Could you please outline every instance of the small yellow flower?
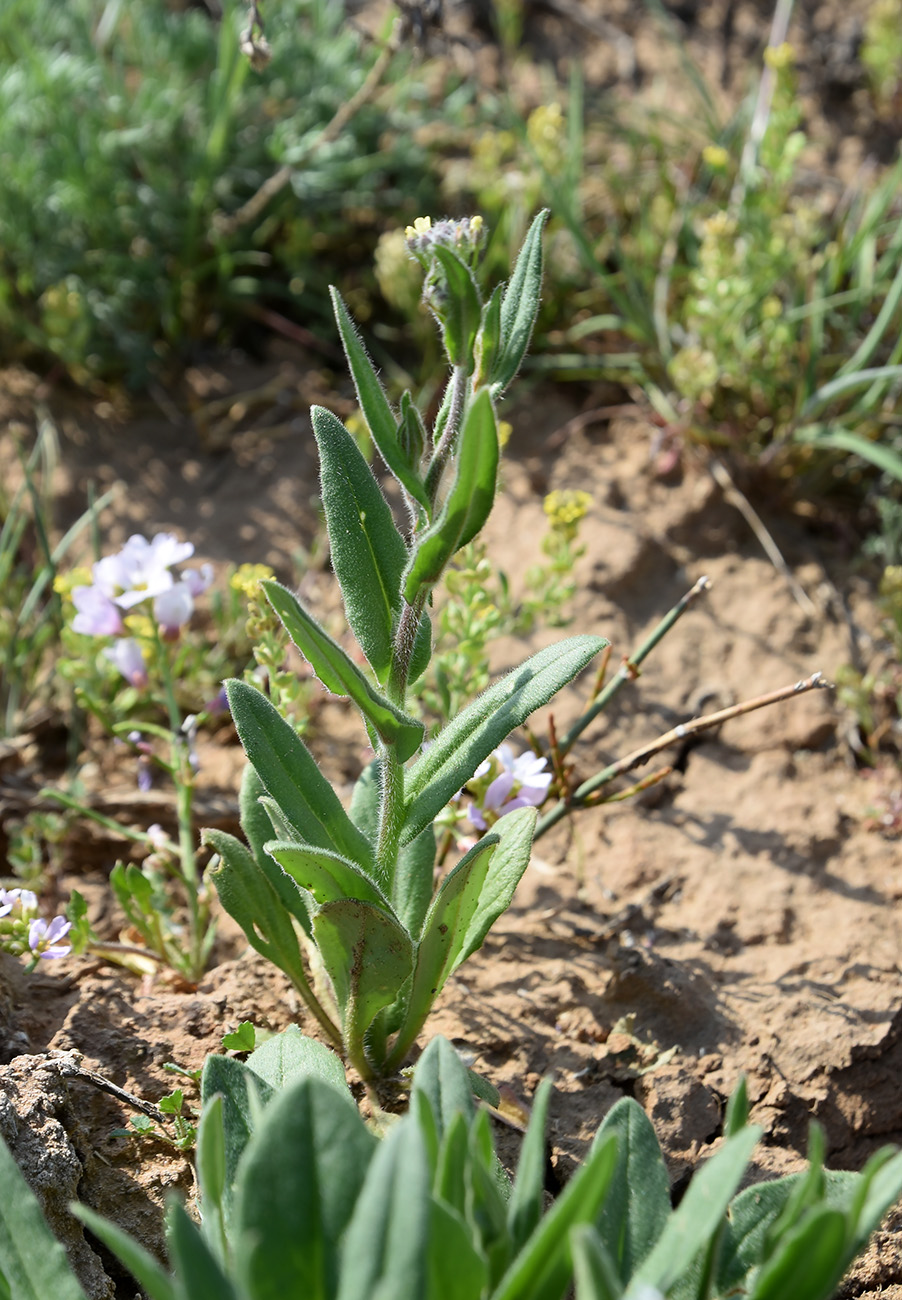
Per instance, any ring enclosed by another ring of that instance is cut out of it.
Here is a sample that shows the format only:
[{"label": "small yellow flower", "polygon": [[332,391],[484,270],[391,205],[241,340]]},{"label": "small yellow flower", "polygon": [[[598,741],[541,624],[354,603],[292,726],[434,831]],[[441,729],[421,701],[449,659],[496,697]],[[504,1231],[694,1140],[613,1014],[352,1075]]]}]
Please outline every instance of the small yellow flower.
[{"label": "small yellow flower", "polygon": [[92,573],[89,567],[79,566],[65,573],[58,573],[54,579],[53,590],[64,599],[69,599],[75,587],[92,585]]},{"label": "small yellow flower", "polygon": [[412,226],[407,226],[405,230],[405,235],[407,239],[411,239],[430,231],[432,224],[431,216],[417,217]]},{"label": "small yellow flower", "polygon": [[497,427],[499,447],[503,448],[506,446],[513,432],[513,427],[508,421],[499,420]]},{"label": "small yellow flower", "polygon": [[264,580],[271,579],[275,576],[273,572],[268,566],[261,564],[244,564],[239,566],[230,579],[230,588],[249,599],[258,599],[263,595],[259,584]]},{"label": "small yellow flower", "polygon": [[702,153],[702,157],[706,165],[713,170],[717,171],[721,171],[725,170],[729,162],[729,154],[726,148],[720,145],[710,144],[703,149]]},{"label": "small yellow flower", "polygon": [[554,490],[544,498],[543,508],[550,521],[553,528],[567,528],[577,523],[584,518],[593,502],[592,495],[581,490]]}]

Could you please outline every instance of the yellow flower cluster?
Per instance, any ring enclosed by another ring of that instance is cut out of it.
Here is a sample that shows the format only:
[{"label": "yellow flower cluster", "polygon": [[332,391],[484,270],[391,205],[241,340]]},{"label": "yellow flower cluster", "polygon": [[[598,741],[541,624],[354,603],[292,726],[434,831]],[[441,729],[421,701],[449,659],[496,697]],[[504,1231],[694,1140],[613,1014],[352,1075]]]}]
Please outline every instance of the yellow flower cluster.
[{"label": "yellow flower cluster", "polygon": [[92,585],[93,579],[91,570],[85,566],[79,566],[65,573],[58,573],[54,579],[53,590],[64,599],[71,599],[71,594],[75,587]]},{"label": "yellow flower cluster", "polygon": [[230,585],[233,590],[243,595],[248,599],[256,599],[262,596],[260,584],[263,580],[274,578],[274,573],[268,566],[261,564],[244,564],[238,567],[230,579]]},{"label": "yellow flower cluster", "polygon": [[550,521],[553,528],[569,528],[584,518],[593,502],[592,496],[583,490],[554,490],[544,498],[543,508]]}]

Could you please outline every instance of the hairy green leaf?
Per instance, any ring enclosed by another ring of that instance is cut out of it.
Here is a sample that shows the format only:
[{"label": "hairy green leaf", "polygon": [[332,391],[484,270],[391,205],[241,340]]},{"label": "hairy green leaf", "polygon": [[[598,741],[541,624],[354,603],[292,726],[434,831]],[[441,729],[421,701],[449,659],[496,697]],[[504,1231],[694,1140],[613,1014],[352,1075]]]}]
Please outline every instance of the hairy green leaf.
[{"label": "hairy green leaf", "polygon": [[238,1290],[227,1276],[197,1226],[191,1219],[182,1205],[172,1201],[167,1215],[167,1243],[173,1270],[178,1279],[178,1289],[180,1294],[193,1300],[246,1300],[246,1293]]},{"label": "hairy green leaf", "polygon": [[545,705],[559,689],[572,680],[607,643],[604,638],[582,635],[565,640],[539,652],[484,692],[441,732],[429,748],[409,769],[406,780],[405,826],[401,841],[408,842],[433,820],[495,748],[536,709]]},{"label": "hairy green leaf", "polygon": [[336,1300],[423,1300],[426,1290],[431,1212],[429,1167],[423,1135],[415,1121],[403,1120],[389,1131],[370,1163],[342,1248],[341,1282]]},{"label": "hairy green leaf", "polygon": [[356,1106],[348,1089],[344,1068],[338,1055],[323,1044],[303,1034],[296,1025],[289,1025],[286,1029],[266,1041],[249,1056],[245,1065],[276,1093],[297,1079],[314,1076],[332,1085],[350,1105]]},{"label": "hairy green leaf", "polygon": [[335,1086],[312,1076],[291,1082],[270,1102],[245,1151],[237,1183],[234,1210],[235,1238],[242,1246],[236,1253],[236,1271],[252,1300],[282,1300],[299,1295],[308,1300],[333,1300],[338,1284],[338,1251],[377,1142],[354,1109],[337,1099]]},{"label": "hairy green leaf", "polygon": [[294,594],[273,580],[266,580],[262,584],[268,599],[297,647],[309,662],[326,688],[337,695],[350,697],[384,742],[394,746],[402,763],[410,758],[419,748],[424,732],[423,724],[410,717],[378,692],[348,655],[322,628],[303,607]]},{"label": "hairy green leaf", "polygon": [[391,914],[391,905],[375,882],[350,860],[323,849],[271,840],[267,846],[267,852],[299,886],[311,894],[318,905],[344,898],[359,899],[377,904]]},{"label": "hairy green leaf", "polygon": [[340,585],[348,621],[379,681],[385,683],[391,665],[393,628],[400,605],[400,583],[408,557],[407,548],[394,523],[392,513],[373,474],[346,427],[330,412],[316,405],[312,409],[312,422],[320,453],[322,494],[333,567]]},{"label": "hairy green leaf", "polygon": [[559,1300],[566,1290],[571,1274],[570,1233],[574,1228],[593,1222],[608,1191],[616,1160],[616,1138],[610,1137],[594,1145],[586,1161],[570,1180],[550,1210],[543,1218],[524,1247],[515,1258],[493,1295],[492,1300]]},{"label": "hairy green leaf", "polygon": [[362,1044],[364,1034],[380,1010],[393,1002],[410,973],[412,965],[412,950],[409,936],[390,914],[370,903],[348,898],[324,904],[313,918],[313,933],[325,969],[332,983],[342,1018],[345,1043],[351,1048]]},{"label": "hairy green leaf", "polygon": [[397,421],[373,366],[357,333],[353,322],[337,290],[330,289],[336,320],[354,383],[360,408],[375,444],[387,467],[412,497],[429,512],[430,504],[419,476],[408,465],[397,437]]},{"label": "hairy green leaf", "polygon": [[549,212],[543,209],[532,222],[517,259],[511,279],[504,293],[500,309],[500,347],[497,351],[491,373],[492,391],[498,396],[506,389],[518,371],[529,344],[539,307],[543,264],[542,233]]},{"label": "hairy green leaf", "polygon": [[646,1283],[665,1293],[690,1266],[696,1255],[704,1248],[719,1226],[747,1165],[752,1151],[760,1136],[760,1128],[753,1126],[741,1131],[726,1141],[717,1153],[694,1175],[678,1208],[670,1216],[654,1247],[634,1275],[633,1284]]},{"label": "hairy green leaf", "polygon": [[293,899],[288,891],[298,892],[295,884],[286,878],[282,883],[284,887],[279,893],[264,864],[258,862],[244,845],[226,832],[208,828],[203,834],[203,843],[212,846],[220,858],[220,863],[210,873],[223,907],[241,927],[251,946],[289,976],[297,987],[305,987],[307,982],[297,935],[291,921],[292,914],[301,921],[308,933],[310,928],[309,916],[300,899]]},{"label": "hairy green leaf", "polygon": [[514,1255],[522,1248],[539,1223],[543,1211],[546,1161],[546,1129],[549,1103],[552,1085],[550,1079],[546,1078],[541,1081],[535,1096],[526,1135],[522,1143],[513,1186],[507,1209],[507,1219]]},{"label": "hairy green leaf", "polygon": [[214,1098],[219,1097],[222,1108],[223,1169],[221,1202],[224,1220],[228,1224],[232,1208],[236,1173],[239,1162],[264,1107],[274,1094],[273,1088],[244,1063],[232,1057],[213,1055],[206,1058],[201,1078],[201,1092],[202,1114],[205,1117]]},{"label": "hairy green leaf", "polygon": [[[481,305],[478,291],[471,271],[450,249],[437,243],[433,249],[433,255],[441,266],[440,276],[446,281],[441,289],[444,299],[440,315],[444,345],[451,365],[465,367],[468,374],[472,372],[474,346],[481,315]],[[429,280],[423,295],[428,300]]]},{"label": "hairy green leaf", "polygon": [[[19,1170],[4,1141],[0,1138],[0,1267],[14,1300],[85,1300],[84,1294],[69,1266],[64,1249],[50,1231],[37,1200]],[[172,1300],[172,1294],[159,1289],[154,1300]]]},{"label": "hairy green leaf", "polygon": [[609,1111],[598,1133],[596,1142],[614,1134],[618,1142],[617,1157],[611,1188],[595,1226],[610,1261],[623,1287],[627,1284],[639,1266],[649,1254],[663,1231],[671,1213],[669,1177],[652,1124],[640,1105],[632,1098],[623,1098]]},{"label": "hairy green leaf", "polygon": [[331,849],[366,867],[373,866],[372,846],[351,822],[332,787],[322,774],[312,756],[291,726],[259,690],[241,681],[231,680],[225,684],[234,722],[246,753],[270,795],[275,799],[298,833],[298,838],[320,847]]}]

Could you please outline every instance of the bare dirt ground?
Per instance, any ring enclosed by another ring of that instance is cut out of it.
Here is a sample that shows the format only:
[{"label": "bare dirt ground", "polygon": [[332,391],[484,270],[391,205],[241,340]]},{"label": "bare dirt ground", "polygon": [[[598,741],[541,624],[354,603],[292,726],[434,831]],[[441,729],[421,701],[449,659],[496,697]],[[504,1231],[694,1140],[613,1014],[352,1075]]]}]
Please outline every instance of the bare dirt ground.
[{"label": "bare dirt ground", "polygon": [[[749,1079],[753,1118],[766,1130],[754,1174],[763,1177],[798,1167],[811,1117],[826,1126],[830,1164],[855,1169],[883,1142],[901,1140],[898,843],[862,826],[871,786],[851,768],[844,719],[825,690],[738,719],[677,758],[679,770],[635,802],[586,811],[542,840],[513,905],[477,956],[449,983],[427,1032],[447,1034],[478,1070],[526,1106],[541,1076],[554,1077],[552,1144],[556,1177],[565,1180],[610,1105],[625,1092],[638,1097],[656,1123],[677,1188],[718,1140],[724,1103],[742,1071]],[[582,487],[593,494],[571,630],[602,633],[627,654],[703,573],[713,583],[648,660],[641,675],[574,751],[582,776],[685,719],[850,661],[876,625],[865,578],[857,577],[841,544],[759,501],[765,520],[816,610],[806,613],[700,459],[664,481],[653,472],[654,432],[638,411],[581,421],[580,409],[598,406],[591,393],[544,388],[506,412],[515,427],[504,464],[505,490],[488,525],[489,554],[513,579],[539,557],[543,495],[552,488]],[[191,1195],[190,1162],[158,1141],[110,1137],[130,1112],[83,1075],[61,1082],[44,1053],[80,1052],[83,1066],[144,1100],[156,1101],[179,1082],[161,1069],[168,1060],[195,1069],[244,1018],[271,1030],[304,1020],[290,989],[225,926],[211,970],[197,990],[125,975],[82,960],[24,976],[14,959],[3,959],[3,1132],[26,1147],[40,1134],[37,1181],[80,1197],[159,1246],[159,1204],[172,1189]],[[246,428],[228,451],[209,449],[194,422],[98,420],[79,403],[58,415],[73,503],[86,473],[141,485],[120,496],[110,538],[141,527],[182,529],[214,561],[266,558],[283,572],[315,526],[316,483],[308,424],[300,408],[286,437]],[[103,837],[73,845],[62,892],[75,885],[88,896],[98,929],[116,932],[104,876],[124,846]],[[219,824],[233,823],[241,752],[221,734],[204,751],[204,795]],[[346,714],[333,703],[321,711],[313,744],[325,747],[337,776],[352,780],[365,754]],[[902,1240],[886,1234],[847,1293],[864,1296],[902,1282]],[[7,811],[42,782],[38,747],[7,754],[1,791]],[[147,808],[134,798],[133,773],[121,770],[102,793],[145,824],[166,814],[165,790]],[[129,1285],[101,1251],[89,1293],[132,1297]],[[495,643],[497,669],[562,634],[542,631],[528,644]],[[583,695],[579,683],[553,706],[559,724],[575,716]]]}]

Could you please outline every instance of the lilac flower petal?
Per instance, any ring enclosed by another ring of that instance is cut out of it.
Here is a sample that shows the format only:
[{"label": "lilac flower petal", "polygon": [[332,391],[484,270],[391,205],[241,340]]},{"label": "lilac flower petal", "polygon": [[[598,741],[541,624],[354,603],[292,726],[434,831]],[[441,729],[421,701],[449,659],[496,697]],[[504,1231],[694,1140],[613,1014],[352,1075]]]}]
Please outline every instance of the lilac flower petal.
[{"label": "lilac flower petal", "polygon": [[483,809],[496,811],[501,808],[513,789],[514,779],[512,772],[505,770],[489,785],[482,801]]},{"label": "lilac flower petal", "polygon": [[117,636],[123,631],[123,624],[120,612],[108,595],[99,587],[95,585],[75,587],[72,592],[72,600],[77,612],[72,623],[73,630],[81,634],[95,636]]},{"label": "lilac flower petal", "polygon": [[44,959],[52,959],[66,956],[71,950],[71,944],[58,942],[68,934],[72,924],[61,916],[56,916],[49,924],[41,918],[37,918],[30,923],[28,941],[30,949]]},{"label": "lilac flower petal", "polygon": [[193,599],[188,583],[180,581],[168,589],[155,597],[153,609],[155,618],[162,628],[164,636],[173,637],[189,620],[193,611]]},{"label": "lilac flower petal", "polygon": [[467,805],[466,814],[467,817],[475,829],[482,830],[487,830],[488,826],[477,806],[472,803]]},{"label": "lilac flower petal", "polygon": [[149,677],[140,647],[137,641],[131,638],[126,638],[116,642],[114,646],[106,648],[103,652],[104,656],[112,662],[128,682],[139,689],[143,689],[148,683]]},{"label": "lilac flower petal", "polygon": [[213,565],[209,563],[204,563],[199,570],[189,568],[182,571],[181,580],[187,585],[191,595],[196,598],[204,593],[212,584],[214,577]]}]

